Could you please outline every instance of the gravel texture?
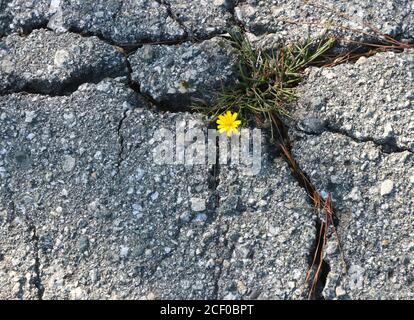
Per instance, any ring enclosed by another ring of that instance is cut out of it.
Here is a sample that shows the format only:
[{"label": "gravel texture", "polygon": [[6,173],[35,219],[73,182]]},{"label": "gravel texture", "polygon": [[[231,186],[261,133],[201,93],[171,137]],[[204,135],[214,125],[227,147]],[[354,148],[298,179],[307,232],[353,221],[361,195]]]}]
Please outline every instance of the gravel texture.
[{"label": "gravel texture", "polygon": [[218,210],[220,214],[220,225],[227,225],[228,230],[226,234],[227,248],[230,252],[223,263],[219,284],[220,292],[219,298],[228,299],[295,299],[304,298],[302,290],[304,286],[306,274],[309,264],[310,253],[314,244],[316,231],[314,214],[305,192],[292,177],[287,166],[282,159],[270,160],[268,156],[264,154],[260,174],[253,176],[245,176],[243,170],[238,167],[230,166],[222,166],[220,174],[220,184],[217,189],[220,197],[220,204]]},{"label": "gravel texture", "polygon": [[[109,258],[114,251],[102,249],[104,238],[108,239],[114,222],[110,217],[115,200],[109,197],[115,186],[111,183],[117,169],[120,140],[118,128],[126,109],[140,102],[133,93],[125,89],[123,84],[112,84],[104,82],[97,85],[84,85],[72,96],[58,97],[13,94],[1,97],[1,160],[4,169],[3,174],[8,181],[7,187],[9,191],[15,216],[24,218],[34,229],[38,238],[30,242],[38,248],[34,254],[39,256],[39,276],[41,280],[40,286],[44,291],[43,298],[80,298],[77,281],[89,281],[85,276],[99,265],[108,283],[118,280],[111,272],[111,264],[106,268],[104,261],[94,260],[85,252],[88,247],[102,259]],[[4,292],[8,298],[17,298],[10,292]],[[17,248],[15,254],[22,255]]]},{"label": "gravel texture", "polygon": [[144,46],[129,57],[132,69],[132,79],[139,83],[141,91],[149,95],[159,103],[175,109],[190,106],[193,98],[201,98],[211,102],[221,86],[236,81],[236,59],[229,44],[219,37],[196,44],[188,43],[172,46],[157,45],[153,46]]},{"label": "gravel texture", "polygon": [[227,28],[232,24],[233,17],[231,12],[233,11],[235,0],[189,0],[185,1],[175,0],[162,1],[169,6],[172,14],[179,23],[183,25],[189,36],[193,36],[197,38],[205,38],[218,33],[225,33]]},{"label": "gravel texture", "polygon": [[351,39],[365,41],[377,38],[376,33],[398,36],[404,39],[412,39],[414,35],[413,3],[409,0],[374,0],[366,1],[356,0],[339,2],[334,0],[301,1],[279,0],[245,0],[235,7],[236,18],[244,25],[247,30],[257,36],[262,36],[264,42],[272,42],[274,46],[283,41],[301,41],[311,38],[316,38],[333,35],[343,38],[344,42]]},{"label": "gravel texture", "polygon": [[[152,152],[159,143],[156,129],[164,128],[173,132],[182,126],[206,130],[200,117],[184,113],[153,113],[144,101],[121,82],[112,80],[82,86],[70,96],[58,97],[14,94],[1,97],[1,173],[6,182],[2,187],[2,216],[6,216],[2,244],[5,248],[0,269],[10,279],[1,295],[6,298],[36,298],[32,292],[41,294],[42,299],[88,299],[219,298],[298,298],[300,285],[306,272],[309,247],[314,243],[314,220],[304,192],[290,176],[285,164],[279,159],[274,162],[265,157],[261,173],[257,178],[246,177],[235,167],[215,174],[210,165],[158,165],[154,160]],[[27,275],[35,267],[18,259],[13,270],[8,266],[16,251],[18,257],[38,256],[36,277]],[[12,248],[7,240],[21,229],[30,245]],[[27,285],[11,290],[17,278]],[[259,221],[264,222],[261,228],[254,228]],[[27,226],[18,226],[21,218]],[[35,278],[37,287],[30,286]]]},{"label": "gravel texture", "polygon": [[[189,113],[196,97],[212,104],[220,87],[237,82],[237,58],[231,47],[220,36],[236,25],[242,25],[255,46],[263,50],[288,42],[332,35],[340,37],[339,49],[349,49],[355,41],[378,41],[367,23],[384,33],[412,43],[414,37],[413,2],[408,0],[353,1],[223,0],[123,0],[38,0],[34,1],[4,0],[0,5],[0,299],[306,299],[308,286],[304,282],[318,234],[317,218],[304,188],[297,183],[280,154],[271,148],[263,135],[260,171],[248,176],[246,167],[222,163],[214,165],[201,156],[193,165],[186,162],[191,154],[204,155],[193,143],[203,141],[208,125],[198,113]],[[342,262],[335,238],[331,233],[325,258],[324,280],[318,282],[318,291],[326,299],[414,299],[414,203],[413,48],[402,51],[389,51],[331,68],[309,68],[297,90],[298,100],[288,107],[293,118],[287,120],[293,155],[323,198],[331,192],[339,219],[338,225],[346,266]],[[162,147],[161,156],[185,162],[161,164],[154,151]],[[208,158],[220,159],[224,152],[221,143],[218,156],[207,149]],[[182,147],[174,148],[175,142],[183,140]],[[172,139],[161,143],[166,134]]]},{"label": "gravel texture", "polygon": [[345,270],[335,237],[331,236],[325,259],[331,267],[323,294],[326,299],[412,299],[414,290],[412,277],[414,250],[413,244],[414,228],[413,194],[414,173],[412,111],[413,83],[413,50],[406,50],[401,53],[381,53],[369,58],[361,58],[354,64],[345,64],[332,68],[310,70],[306,81],[299,86],[297,92],[299,99],[292,107],[291,136],[293,143],[293,155],[320,193],[324,196],[331,191],[340,220],[338,227],[346,263]]},{"label": "gravel texture", "polygon": [[372,142],[358,143],[343,135],[327,132],[315,136],[291,132],[294,139],[293,154],[301,167],[308,175],[322,195],[331,192],[340,221],[338,230],[347,267],[345,271],[335,237],[331,237],[325,258],[331,268],[323,294],[326,299],[413,299],[414,295],[413,273],[414,269],[414,191],[414,158],[412,153],[408,151],[386,154]]},{"label": "gravel texture", "polygon": [[169,14],[166,6],[155,0],[117,1],[119,0],[101,0],[97,1],[87,0],[55,0],[55,12],[48,23],[48,27],[58,32],[62,32],[73,31],[100,36],[110,41],[120,44],[137,44],[145,42],[152,42],[175,41],[183,38],[185,34],[184,29]]},{"label": "gravel texture", "polygon": [[297,91],[299,98],[297,105],[293,107],[292,115],[300,129],[309,133],[319,133],[323,131],[330,131],[341,132],[357,140],[364,141],[371,140],[389,150],[400,149],[414,151],[414,126],[412,120],[414,116],[414,50],[410,49],[400,53],[391,52],[381,53],[369,58],[361,58],[354,64],[345,64],[325,69],[312,69],[306,81],[300,85]]},{"label": "gravel texture", "polygon": [[0,37],[6,34],[15,33],[19,33],[26,34],[39,27],[44,27],[47,23],[49,18],[53,13],[53,8],[49,4],[56,1],[46,0],[2,0],[0,3]]},{"label": "gravel texture", "polygon": [[[0,284],[0,299],[38,299],[39,295],[39,291],[37,286],[38,282],[36,267],[36,259],[35,250],[33,242],[33,232],[28,224],[21,215],[15,216],[12,204],[9,199],[1,198],[0,203],[0,276],[2,280]],[[6,185],[2,182],[0,186],[0,191],[4,197]]]},{"label": "gravel texture", "polygon": [[13,35],[6,37],[0,44],[0,93],[25,91],[46,94],[59,94],[75,90],[82,82],[99,82],[102,78],[124,76],[128,75],[126,60],[122,54],[114,47],[101,41],[95,37],[84,38],[76,34],[65,34],[57,35],[52,32],[43,29],[33,31],[28,37]]}]

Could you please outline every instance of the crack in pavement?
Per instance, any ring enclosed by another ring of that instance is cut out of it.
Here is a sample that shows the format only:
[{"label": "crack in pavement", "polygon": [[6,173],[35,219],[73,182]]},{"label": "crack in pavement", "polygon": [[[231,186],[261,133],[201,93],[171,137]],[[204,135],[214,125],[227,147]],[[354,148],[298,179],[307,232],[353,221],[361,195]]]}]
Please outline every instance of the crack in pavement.
[{"label": "crack in pavement", "polygon": [[154,0],[161,5],[166,9],[168,16],[180,26],[184,32],[184,37],[187,38],[190,33],[185,25],[180,21],[176,15],[172,12],[171,5],[168,1],[164,0]]},{"label": "crack in pavement", "polygon": [[[128,45],[116,44],[96,34],[87,34],[80,32],[74,32],[85,37],[92,36],[96,36],[102,41],[114,46],[122,48],[128,68],[128,84],[131,89],[150,101],[153,105],[157,105],[151,97],[140,92],[139,84],[131,80],[132,68],[128,59],[128,54],[132,53],[131,49],[136,48],[146,43]],[[326,131],[340,134],[346,136],[359,143],[368,142],[372,142],[386,153],[394,153],[407,151],[412,153],[413,151],[403,148],[397,146],[396,142],[392,141],[386,141],[382,142],[370,137],[364,138],[357,138],[350,133],[335,127],[327,126]],[[293,175],[301,187],[305,189],[309,197],[314,197],[317,192],[315,187],[310,180],[305,172],[301,169],[292,155],[290,143],[287,143],[287,151],[296,165],[295,167],[284,157],[290,168]],[[29,228],[32,233],[32,238],[35,254],[35,260],[34,271],[35,273],[34,284],[37,289],[39,300],[42,300],[44,292],[41,276],[41,266],[39,252],[39,238],[37,234],[36,226],[31,221]],[[118,138],[118,148],[116,165],[118,175],[125,157],[125,145],[124,136],[122,132],[123,125],[130,113],[132,109],[125,109],[118,123],[116,130]],[[215,203],[212,207],[216,218],[220,221],[219,226],[223,220],[223,215],[217,213],[220,203],[220,196],[217,190],[220,180],[218,177],[220,173],[219,156],[217,151],[217,157],[216,164],[211,167],[214,178],[211,189],[213,193],[212,198]],[[322,300],[322,293],[330,267],[324,259],[325,268],[318,281],[319,285],[317,293]],[[221,263],[215,279],[213,295],[215,299],[219,299],[219,283],[223,274],[223,264]],[[310,253],[310,264],[315,253],[318,241],[318,236],[322,227],[320,216],[316,221],[317,226],[316,230],[315,245]],[[224,246],[228,246],[228,235],[231,224],[226,222],[224,225],[226,228],[221,236],[224,240]],[[169,16],[179,23],[174,15],[172,14],[170,5],[165,1],[160,0],[167,8]],[[186,33],[186,40],[179,40],[175,42],[170,42],[167,44],[177,44],[195,39],[188,38],[188,32],[184,29]],[[281,128],[280,132],[285,132],[285,137],[281,137],[283,141],[289,141],[286,128]],[[235,248],[234,242],[229,248],[230,256],[232,256]],[[298,130],[307,134],[318,135],[317,133],[307,132],[303,130]],[[170,110],[168,109],[164,111],[174,112],[182,112],[179,110]],[[90,82],[82,80],[81,84]],[[161,43],[149,43],[152,44],[163,44]],[[233,10],[233,16],[236,18]],[[216,241],[220,239],[219,235]],[[23,284],[20,284],[22,289]],[[76,88],[72,93],[78,89]],[[180,23],[183,28],[185,27]],[[321,199],[322,197],[318,194]]]},{"label": "crack in pavement", "polygon": [[[213,219],[221,221],[222,219],[222,215],[219,215],[218,210],[220,206],[221,197],[217,189],[220,184],[220,174],[221,170],[220,165],[220,155],[219,142],[216,137],[216,145],[215,164],[212,165],[209,173],[210,173],[209,177],[210,181],[208,181],[208,186],[211,191],[211,195],[210,199],[211,203],[211,209],[214,215]],[[219,293],[219,283],[223,270],[223,266],[222,261],[219,265],[219,269],[217,274],[215,277],[215,281],[213,287],[213,291],[212,295],[216,300],[220,298],[218,297]],[[216,243],[219,244],[220,235],[219,233]],[[223,236],[226,237],[228,230],[228,228]],[[218,224],[221,225],[221,223]]]},{"label": "crack in pavement", "polygon": [[[326,280],[331,269],[329,263],[323,258],[324,248],[321,249],[318,245],[322,241],[321,237],[323,237],[323,219],[320,214],[320,206],[324,199],[312,182],[306,172],[302,170],[291,152],[291,140],[288,133],[288,128],[280,119],[276,117],[275,122],[276,129],[279,134],[279,143],[282,149],[282,157],[289,167],[294,178],[305,191],[308,196],[308,200],[312,206],[317,212],[317,218],[315,222],[316,226],[315,241],[309,253],[309,270],[313,276],[309,279],[316,275],[318,277],[316,281],[316,289],[313,295],[315,300],[323,300],[322,292],[326,284]],[[340,221],[336,215],[333,218],[334,227],[337,228]],[[322,266],[320,273],[317,275],[315,268],[320,262]],[[305,283],[304,286],[311,294],[308,283]],[[332,209],[335,214],[336,210],[333,207]]]},{"label": "crack in pavement", "polygon": [[328,124],[327,128],[329,132],[340,134],[349,138],[358,143],[371,142],[373,143],[382,150],[382,152],[389,154],[394,153],[408,152],[413,153],[413,151],[408,148],[398,147],[397,142],[396,143],[395,138],[391,138],[385,139],[383,141],[376,139],[372,137],[368,137],[358,138],[351,134],[351,133],[341,129],[333,127],[329,125]]},{"label": "crack in pavement", "polygon": [[237,16],[236,11],[236,7],[240,4],[241,4],[246,1],[244,0],[236,0],[232,1],[232,6],[230,10],[229,8],[229,11],[232,17],[232,22],[231,20],[232,25],[237,26],[243,30],[244,32],[248,32],[248,31],[245,25]]},{"label": "crack in pavement", "polygon": [[395,138],[391,138],[379,140],[372,137],[359,137],[359,138],[347,131],[327,124],[322,132],[314,132],[300,128],[298,125],[294,129],[300,132],[310,135],[315,136],[319,136],[323,133],[326,132],[338,134],[348,138],[357,143],[361,143],[372,142],[376,147],[380,148],[382,152],[387,154],[398,153],[406,152],[413,153],[412,149],[400,147],[396,144]]},{"label": "crack in pavement", "polygon": [[[209,181],[208,184],[211,191],[210,201],[210,211],[212,211],[212,215],[210,220],[218,221],[218,226],[222,228],[223,227],[225,226],[226,230],[221,234],[222,229],[221,229],[216,238],[215,242],[218,248],[220,245],[220,238],[224,239],[223,240],[223,244],[224,248],[229,244],[228,239],[228,234],[230,230],[230,224],[229,224],[223,220],[224,214],[219,212],[220,205],[221,199],[220,194],[217,190],[221,182],[220,179],[220,174],[221,170],[220,163],[220,143],[218,138],[216,136],[216,145],[215,164],[212,165],[210,169]],[[222,277],[223,272],[223,268],[224,256],[218,266],[218,270],[214,277],[214,280],[212,296],[216,300],[220,299],[219,294],[219,283]],[[236,244],[232,243],[229,249],[229,257],[232,257],[233,253],[235,249],[235,245]]]},{"label": "crack in pavement", "polygon": [[117,128],[118,144],[117,160],[116,165],[116,172],[115,176],[117,176],[120,172],[121,166],[123,161],[125,160],[124,153],[125,146],[124,145],[124,137],[122,133],[122,126],[124,122],[128,116],[131,110],[131,109],[127,108],[129,109],[124,110],[121,118],[118,124]]},{"label": "crack in pavement", "polygon": [[[94,70],[77,70],[79,75],[75,76],[60,83],[54,83],[59,87],[48,93],[43,92],[32,88],[33,83],[28,83],[19,90],[2,93],[0,93],[0,96],[2,96],[14,93],[35,94],[52,97],[61,96],[69,96],[78,90],[81,85],[88,83],[93,83],[95,84],[100,82],[107,78],[115,79],[126,76],[130,83],[132,70],[129,60],[124,48],[121,47],[94,34],[88,35],[78,32],[69,31],[65,33],[81,36],[83,38],[96,37],[100,41],[113,47],[116,51],[121,53],[123,57],[123,61],[120,62],[119,66],[119,70],[122,70],[119,75],[110,72],[114,70],[103,70],[107,72],[101,72],[102,69]],[[44,28],[42,27],[31,30],[45,30],[54,34],[54,31],[49,28]],[[24,35],[28,37],[28,34]],[[126,75],[123,74],[125,71]],[[47,66],[45,62],[45,67]]]},{"label": "crack in pavement", "polygon": [[[179,44],[185,42],[199,43],[204,41],[209,40],[217,36],[224,35],[225,32],[218,31],[210,32],[206,35],[201,37],[199,36],[195,36],[176,15],[172,11],[171,3],[167,0],[155,0],[161,5],[163,5],[166,9],[169,17],[175,21],[182,28],[185,33],[184,40],[179,40],[175,43],[171,42],[168,44]],[[226,10],[231,16],[230,26],[242,26],[241,22],[236,18],[235,12],[235,8],[239,2],[236,0],[232,0],[230,4],[231,6],[226,8]],[[163,44],[161,43],[152,43],[155,44]]]}]

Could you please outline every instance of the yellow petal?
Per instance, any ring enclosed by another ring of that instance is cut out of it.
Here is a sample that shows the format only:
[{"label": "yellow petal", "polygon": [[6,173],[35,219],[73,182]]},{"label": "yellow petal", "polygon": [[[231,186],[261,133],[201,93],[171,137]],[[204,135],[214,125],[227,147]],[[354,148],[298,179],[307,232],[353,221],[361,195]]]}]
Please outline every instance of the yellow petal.
[{"label": "yellow petal", "polygon": [[238,115],[238,113],[234,113],[232,116],[232,120],[236,120]]}]

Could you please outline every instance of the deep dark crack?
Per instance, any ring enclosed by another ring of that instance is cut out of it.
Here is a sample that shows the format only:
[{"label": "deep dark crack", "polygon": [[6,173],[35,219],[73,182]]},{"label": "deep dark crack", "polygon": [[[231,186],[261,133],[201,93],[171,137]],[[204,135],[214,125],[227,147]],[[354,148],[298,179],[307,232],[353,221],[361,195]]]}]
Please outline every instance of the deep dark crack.
[{"label": "deep dark crack", "polygon": [[116,164],[116,174],[118,175],[120,171],[123,162],[125,158],[124,153],[125,146],[124,143],[124,137],[122,133],[122,127],[124,122],[128,116],[131,109],[127,109],[123,111],[123,114],[121,118],[118,123],[117,129],[118,143],[117,161]]},{"label": "deep dark crack", "polygon": [[297,125],[295,129],[308,135],[316,136],[320,136],[324,132],[328,132],[338,134],[346,137],[357,143],[362,143],[371,142],[377,147],[384,153],[389,154],[395,153],[408,152],[413,153],[413,151],[407,147],[408,148],[398,146],[396,139],[392,137],[384,139],[376,139],[372,137],[357,137],[351,133],[345,130],[329,124],[326,124],[323,132],[314,132],[307,130],[301,129]]},{"label": "deep dark crack", "polygon": [[[308,263],[310,268],[311,275],[315,277],[316,270],[316,266],[321,265],[321,268],[319,272],[318,279],[316,285],[315,290],[310,298],[316,300],[325,300],[323,295],[323,291],[326,285],[328,275],[331,269],[330,265],[326,260],[322,259],[324,252],[323,253],[324,248],[320,245],[324,239],[320,237],[328,231],[324,229],[326,226],[321,220],[317,219],[316,222],[316,235],[315,240],[311,249],[310,254],[308,259]],[[310,290],[309,286],[307,290]]]},{"label": "deep dark crack", "polygon": [[354,135],[349,132],[345,130],[328,125],[326,129],[330,132],[339,134],[347,137],[358,143],[371,142],[381,149],[382,152],[389,154],[394,153],[398,153],[407,151],[411,153],[414,152],[408,148],[399,147],[394,137],[378,140],[380,139],[375,139],[371,137],[364,137],[358,138]]},{"label": "deep dark crack", "polygon": [[156,0],[157,2],[165,8],[169,17],[179,25],[184,32],[184,38],[188,38],[189,32],[187,28],[177,16],[172,12],[170,3],[168,1],[164,0]]},{"label": "deep dark crack", "polygon": [[[217,136],[215,142],[216,150],[215,159],[215,163],[211,165],[209,172],[208,181],[208,185],[211,195],[209,201],[209,210],[211,213],[208,218],[209,221],[215,220],[219,220],[221,222],[222,218],[219,213],[220,202],[221,200],[220,194],[218,188],[220,184],[220,174],[221,170],[220,163],[220,155],[219,140]],[[216,300],[219,299],[219,284],[223,271],[223,261],[218,266],[219,270],[215,276],[212,295]],[[226,225],[227,229],[224,233],[223,237],[225,241],[224,245],[226,245],[226,240],[229,227],[230,226]],[[218,247],[220,244],[220,232],[216,239]],[[219,223],[220,228],[223,224]],[[209,127],[213,127],[212,123]]]},{"label": "deep dark crack", "polygon": [[[325,247],[318,245],[323,242],[324,238],[327,234],[328,230],[324,230],[325,225],[321,216],[320,215],[320,202],[324,200],[322,196],[319,193],[306,172],[303,171],[294,157],[291,151],[292,150],[291,141],[288,133],[288,129],[282,121],[277,117],[275,117],[275,122],[276,132],[278,132],[278,140],[282,150],[283,158],[286,162],[291,170],[292,175],[298,183],[306,192],[311,206],[317,211],[318,216],[315,222],[316,230],[314,239],[316,239],[309,253],[308,259],[309,263],[309,269],[313,277],[317,276],[315,290],[312,295],[312,299],[323,300],[323,296],[322,293],[325,287],[327,278],[331,268],[328,262],[323,259],[324,251]],[[333,227],[337,229],[339,222],[338,217],[334,214],[333,219]],[[321,270],[317,274],[315,268],[315,267],[321,264]],[[310,288],[307,283],[304,287],[308,287]],[[334,207],[332,208],[334,213],[335,213]],[[319,207],[317,207],[317,203],[319,203]]]},{"label": "deep dark crack", "polygon": [[242,30],[245,32],[247,32],[248,31],[243,23],[237,17],[235,8],[240,4],[246,1],[244,0],[234,0],[232,1],[232,5],[229,9],[229,11],[232,17],[232,25],[237,26]]}]

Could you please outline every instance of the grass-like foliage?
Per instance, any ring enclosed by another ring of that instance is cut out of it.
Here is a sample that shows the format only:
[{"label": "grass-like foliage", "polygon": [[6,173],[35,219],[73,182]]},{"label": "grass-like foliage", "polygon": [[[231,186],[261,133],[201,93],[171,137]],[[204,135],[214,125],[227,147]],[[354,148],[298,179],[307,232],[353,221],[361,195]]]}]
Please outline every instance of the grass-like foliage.
[{"label": "grass-like foliage", "polygon": [[247,124],[250,120],[259,118],[271,121],[271,114],[290,116],[285,106],[296,99],[294,88],[301,80],[303,70],[310,64],[332,47],[335,40],[331,39],[320,41],[309,41],[303,45],[293,44],[265,52],[254,49],[245,35],[238,29],[232,31],[226,38],[234,47],[238,57],[238,65],[239,79],[235,85],[223,88],[218,94],[216,101],[213,105],[207,105],[199,106],[198,110],[207,114],[209,121],[214,121],[219,115],[229,111],[237,112],[242,124]]}]

